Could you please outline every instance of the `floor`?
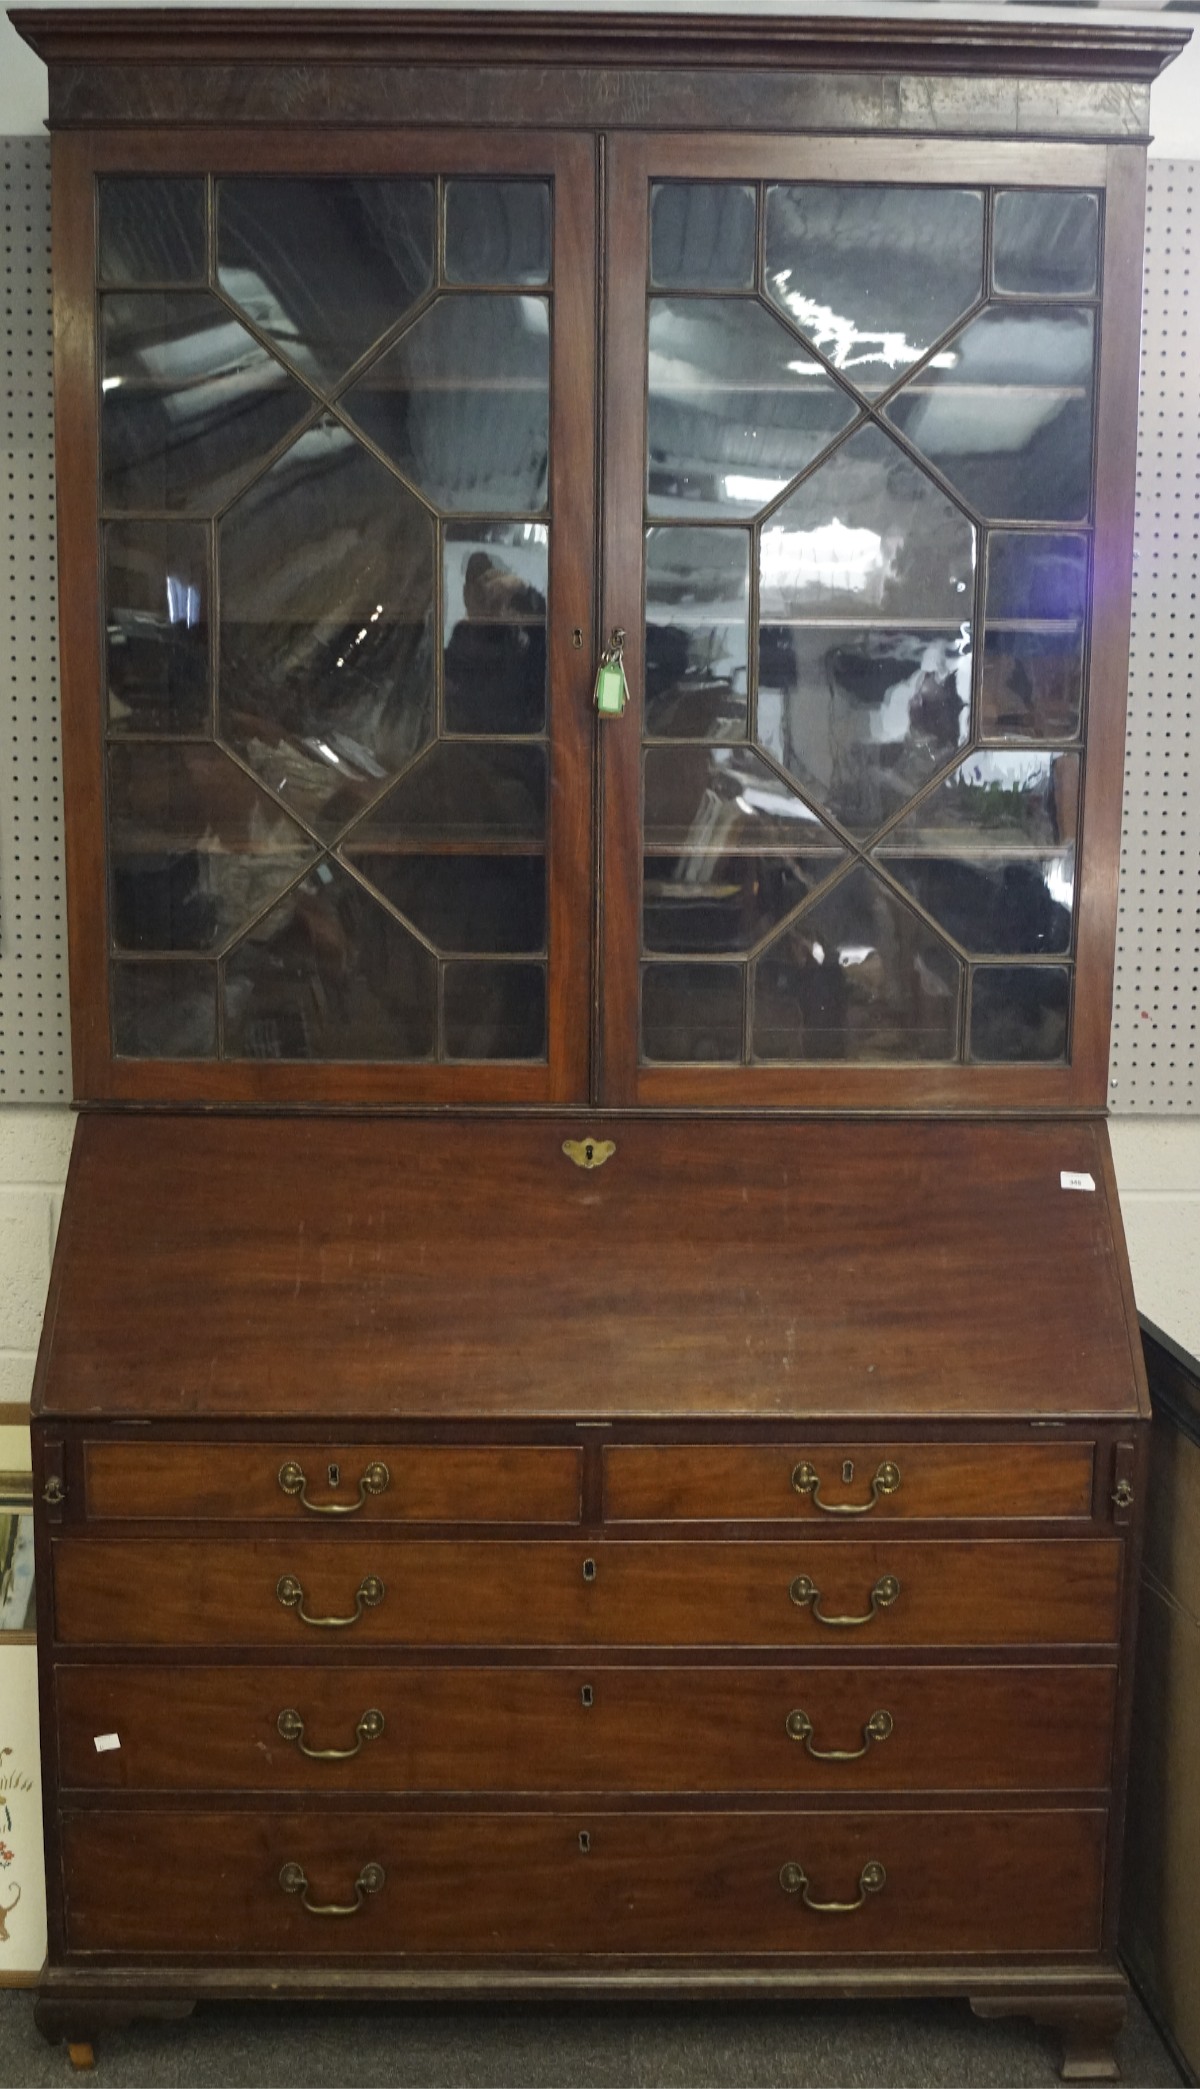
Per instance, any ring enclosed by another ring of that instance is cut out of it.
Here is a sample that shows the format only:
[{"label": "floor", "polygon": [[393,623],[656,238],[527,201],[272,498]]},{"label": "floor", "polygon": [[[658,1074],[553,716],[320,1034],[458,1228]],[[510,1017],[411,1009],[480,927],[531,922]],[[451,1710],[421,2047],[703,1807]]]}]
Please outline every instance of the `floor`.
[{"label": "floor", "polygon": [[[390,2089],[777,2089],[943,2089],[1018,2089],[1057,2082],[1056,2054],[1050,2037],[1022,2018],[983,2024],[960,2003],[616,2008],[314,2006],[202,2005],[186,2024],[133,2026],[99,2045],[94,2075],[73,2076],[63,2051],[49,2048],[34,2030],[30,1992],[0,1989],[0,2089],[80,2088],[141,2089],[324,2089],[324,2085],[390,2085]],[[1126,2089],[1172,2089],[1182,2080],[1136,1999],[1118,2050]]]}]

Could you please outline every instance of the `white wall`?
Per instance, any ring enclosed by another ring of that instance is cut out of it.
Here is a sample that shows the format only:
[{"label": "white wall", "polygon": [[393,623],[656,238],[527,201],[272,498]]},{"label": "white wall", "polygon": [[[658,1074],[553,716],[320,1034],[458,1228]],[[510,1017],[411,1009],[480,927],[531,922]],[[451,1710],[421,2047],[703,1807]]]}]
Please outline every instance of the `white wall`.
[{"label": "white wall", "polygon": [[[910,20],[930,16],[942,19],[1064,22],[1064,7],[1001,7],[981,5],[898,5],[895,0],[755,0],[747,7],[736,0],[639,0],[647,8],[663,12],[728,14],[753,13],[889,16]],[[1200,36],[1194,35],[1191,45],[1154,87],[1152,97],[1153,152],[1158,156],[1188,158],[1200,156]],[[46,119],[45,71],[5,18],[0,18],[0,135],[22,135],[37,131]],[[1145,7],[1089,10],[1079,18],[1082,24],[1128,23],[1146,26],[1154,11]],[[1172,12],[1166,19],[1176,27],[1200,26],[1200,6],[1186,14]],[[505,0],[510,10],[523,12],[541,8],[547,0]],[[595,0],[556,0],[563,12],[590,8]],[[610,11],[638,11],[638,0],[609,0]],[[134,5],[161,5],[161,0],[133,0]],[[235,6],[256,4],[256,0],[225,0]],[[322,0],[300,0],[300,5],[319,5]],[[84,0],[84,4],[105,5],[108,0]],[[462,4],[477,5],[479,0],[462,0]]]}]

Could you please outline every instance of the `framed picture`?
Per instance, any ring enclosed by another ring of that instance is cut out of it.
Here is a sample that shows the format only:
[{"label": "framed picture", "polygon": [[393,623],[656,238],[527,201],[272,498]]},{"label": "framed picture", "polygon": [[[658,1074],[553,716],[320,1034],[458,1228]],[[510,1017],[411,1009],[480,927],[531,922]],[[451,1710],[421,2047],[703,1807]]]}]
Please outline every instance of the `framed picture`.
[{"label": "framed picture", "polygon": [[34,1554],[31,1477],[28,1473],[0,1472],[0,1633],[33,1631],[34,1627]]}]

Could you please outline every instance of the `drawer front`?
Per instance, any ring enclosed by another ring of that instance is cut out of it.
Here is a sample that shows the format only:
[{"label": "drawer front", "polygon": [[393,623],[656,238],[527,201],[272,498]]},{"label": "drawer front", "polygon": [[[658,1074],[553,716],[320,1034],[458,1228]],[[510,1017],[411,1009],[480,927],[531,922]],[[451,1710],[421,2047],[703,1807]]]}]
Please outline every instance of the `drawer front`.
[{"label": "drawer front", "polygon": [[[96,1811],[66,1816],[63,1838],[69,1951],[235,1954],[362,1959],[378,1954],[662,1953],[740,1955],[1090,1951],[1098,1948],[1105,1816],[1102,1811],[774,1813],[623,1813],[588,1810],[563,1814],[244,1813]],[[319,1908],[360,1906],[349,1920],[309,1913],[304,1898]],[[805,1903],[859,1902],[852,1913],[829,1913]]]},{"label": "drawer front", "polygon": [[[262,1666],[154,1668],[96,1665],[61,1666],[57,1673],[61,1781],[67,1787],[103,1790],[235,1790],[344,1792],[421,1791],[863,1792],[1103,1790],[1111,1762],[1115,1671],[1099,1666],[711,1668]],[[95,1736],[117,1736],[120,1745],[96,1751]]]},{"label": "drawer front", "polygon": [[92,1519],[280,1519],[317,1530],[357,1518],[361,1523],[398,1521],[579,1522],[583,1455],[578,1448],[391,1444],[187,1443],[131,1444],[92,1441],[84,1449],[87,1511]]},{"label": "drawer front", "polygon": [[1093,1443],[920,1443],[879,1441],[808,1445],[799,1439],[787,1444],[606,1446],[603,1453],[605,1516],[610,1521],[755,1519],[812,1521],[829,1529],[853,1527],[859,1517],[878,1523],[926,1518],[1091,1518],[1094,1450]]},{"label": "drawer front", "polygon": [[298,1535],[242,1542],[67,1537],[54,1543],[55,1628],[61,1644],[266,1645],[323,1653],[361,1645],[520,1645],[933,1646],[1113,1643],[1117,1636],[1122,1547],[1118,1539],[1035,1541],[854,1540],[843,1543],[535,1542],[398,1540],[357,1534],[334,1540]]}]

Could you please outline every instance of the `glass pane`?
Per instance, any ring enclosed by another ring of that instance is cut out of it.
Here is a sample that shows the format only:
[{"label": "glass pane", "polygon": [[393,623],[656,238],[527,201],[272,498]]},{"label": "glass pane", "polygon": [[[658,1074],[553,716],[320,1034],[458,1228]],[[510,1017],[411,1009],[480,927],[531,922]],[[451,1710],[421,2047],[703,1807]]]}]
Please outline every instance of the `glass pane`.
[{"label": "glass pane", "polygon": [[101,301],[103,498],[108,509],[179,510],[208,514],[218,509],[308,411],[309,397],[216,299],[203,292],[136,292],[105,295]]},{"label": "glass pane", "polygon": [[356,837],[345,851],[360,872],[441,953],[544,952],[545,945],[546,901],[545,861],[540,847],[530,844],[527,853],[499,855],[398,853],[372,844],[360,845]]},{"label": "glass pane", "polygon": [[1087,518],[1090,502],[1094,320],[1090,308],[993,306],[969,324],[948,349],[898,394],[885,411],[978,511],[986,517],[1067,521]]},{"label": "glass pane", "polygon": [[119,743],[109,753],[109,818],[113,941],[125,950],[210,951],[220,947],[313,859],[314,846],[295,824],[218,748],[209,744]]},{"label": "glass pane", "polygon": [[206,278],[205,229],[205,184],[202,178],[103,177],[99,185],[99,278],[111,284],[192,283]]},{"label": "glass pane", "polygon": [[740,1062],[743,1055],[743,1013],[745,974],[741,964],[651,964],[642,969],[641,1010],[642,1055],[643,1061],[706,1062]]},{"label": "glass pane", "polygon": [[808,804],[783,781],[758,752],[747,746],[687,746],[650,748],[645,752],[644,815],[645,847],[650,851],[712,852],[756,851],[768,847],[807,852],[826,849],[838,857],[842,853],[834,836]]},{"label": "glass pane", "polygon": [[1089,192],[1051,189],[1007,191],[996,196],[993,244],[993,278],[996,291],[1048,295],[1093,294],[1097,286],[1099,217],[1097,196]]},{"label": "glass pane", "polygon": [[651,280],[655,287],[666,289],[753,289],[756,275],[756,209],[754,188],[728,183],[667,182],[651,185]]},{"label": "glass pane", "polygon": [[651,528],[646,534],[646,603],[645,732],[649,736],[725,739],[746,729],[750,536],[748,530],[697,529],[676,526]]},{"label": "glass pane", "polygon": [[435,702],[432,639],[435,592],[435,528],[425,508],[339,424],[327,419],[300,438],[227,514],[220,526],[221,615],[219,713],[221,734],[272,791],[329,838],[341,830],[432,734]]},{"label": "glass pane", "polygon": [[546,993],[545,966],[537,964],[469,962],[447,963],[443,976],[443,1024],[445,1056],[452,1060],[543,1060],[546,1055]]},{"label": "glass pane", "polygon": [[974,752],[894,828],[882,848],[918,846],[925,841],[936,847],[952,837],[972,837],[999,848],[1016,843],[1044,848],[1072,842],[1076,835],[1080,779],[1079,755],[1051,750],[1023,752]]},{"label": "glass pane", "polygon": [[213,1058],[217,1051],[216,991],[218,969],[211,963],[141,961],[113,963],[110,972],[112,1041],[115,1055],[126,1057],[173,1059]]},{"label": "glass pane", "polygon": [[718,955],[749,950],[778,925],[839,865],[838,853],[787,856],[781,853],[738,857],[708,853],[674,857],[646,856],[643,879],[643,948],[648,952]]},{"label": "glass pane", "polygon": [[446,731],[466,733],[536,733],[544,730],[546,711],[546,631],[548,529],[540,523],[448,524],[443,531],[444,714]]},{"label": "glass pane", "polygon": [[210,718],[208,611],[208,529],[201,523],[158,521],[108,524],[104,531],[108,713],[111,731],[183,733],[208,729]]},{"label": "glass pane", "polygon": [[549,403],[549,302],[546,298],[459,294],[439,298],[346,395],[346,405],[357,421],[430,501],[446,512],[532,514],[544,508],[547,495]]},{"label": "glass pane", "polygon": [[341,867],[322,860],[231,953],[224,968],[225,1049],[230,1057],[293,1060],[427,1060],[433,1056],[436,1036],[436,959]]},{"label": "glass pane", "polygon": [[433,278],[435,205],[432,183],[417,180],[251,179],[220,181],[217,192],[217,259],[220,288],[307,377],[323,385],[332,384],[429,289]]},{"label": "glass pane", "polygon": [[546,754],[543,747],[481,742],[441,742],[432,747],[355,827],[349,846],[385,854],[404,852],[415,844],[425,854],[435,846],[453,849],[506,846],[536,853],[544,839],[546,823]]},{"label": "glass pane", "polygon": [[1036,739],[1075,738],[1080,730],[1088,558],[1086,538],[1054,533],[990,532],[988,546],[987,612],[982,679],[982,731],[989,737]]},{"label": "glass pane", "polygon": [[757,1060],[798,1061],[844,1060],[941,1061],[956,1056],[962,966],[933,931],[862,866],[857,866],[822,897],[759,958],[754,968],[753,1050]]},{"label": "glass pane", "polygon": [[686,515],[728,520],[753,514],[777,496],[854,417],[855,406],[786,328],[753,299],[655,299],[651,300],[649,330],[649,508],[655,516]]},{"label": "glass pane", "polygon": [[875,394],[892,384],[981,297],[984,200],[979,192],[937,188],[811,184],[768,189],[766,223],[766,287],[800,332],[864,393]]},{"label": "glass pane", "polygon": [[1054,966],[981,967],[973,972],[970,1050],[972,1059],[991,1062],[1062,1061],[1066,1054],[1071,975],[1069,968]]},{"label": "glass pane", "polygon": [[450,180],[445,187],[445,276],[453,283],[535,285],[547,282],[550,271],[550,189],[545,182],[482,180]]},{"label": "glass pane", "polygon": [[1071,947],[1074,880],[1074,847],[1050,855],[962,852],[916,858],[887,855],[887,869],[965,950],[977,954],[1065,954]]}]

